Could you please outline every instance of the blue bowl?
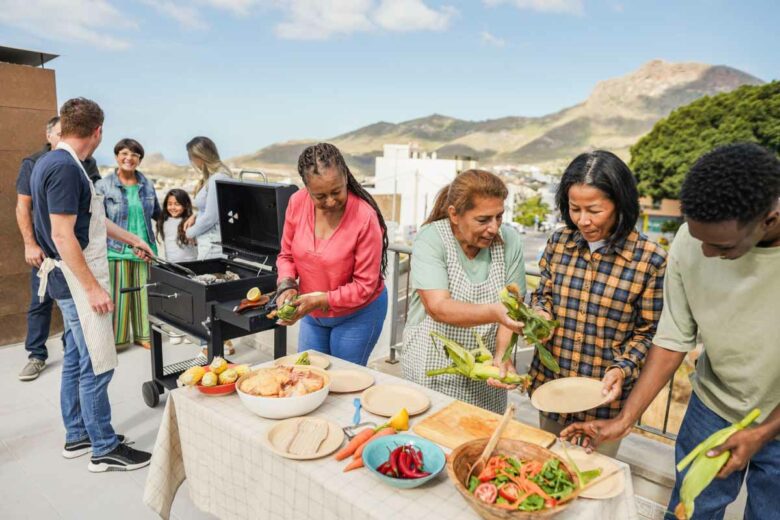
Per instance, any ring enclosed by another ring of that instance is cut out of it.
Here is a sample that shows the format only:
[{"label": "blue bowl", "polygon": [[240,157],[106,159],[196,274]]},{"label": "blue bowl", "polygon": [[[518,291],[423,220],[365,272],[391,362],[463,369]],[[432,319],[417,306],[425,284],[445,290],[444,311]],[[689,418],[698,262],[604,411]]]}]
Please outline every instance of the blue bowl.
[{"label": "blue bowl", "polygon": [[[445,455],[442,449],[434,443],[420,437],[408,434],[395,434],[378,438],[370,442],[364,449],[362,456],[365,467],[381,481],[393,487],[404,489],[409,489],[417,487],[431,480],[442,471],[446,463]],[[431,473],[427,476],[416,479],[393,478],[382,474],[376,469],[388,460],[390,452],[399,445],[410,444],[421,451],[423,456],[423,470]]]}]

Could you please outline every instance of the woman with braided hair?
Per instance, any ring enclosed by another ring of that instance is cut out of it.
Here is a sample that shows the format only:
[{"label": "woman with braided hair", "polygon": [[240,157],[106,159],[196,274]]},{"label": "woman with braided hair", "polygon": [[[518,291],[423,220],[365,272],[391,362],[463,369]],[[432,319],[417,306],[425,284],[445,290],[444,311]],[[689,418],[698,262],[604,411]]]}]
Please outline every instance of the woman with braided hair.
[{"label": "woman with braided hair", "polygon": [[284,325],[290,325],[301,319],[298,350],[312,349],[364,366],[380,335],[387,309],[387,292],[383,280],[388,242],[386,225],[377,204],[350,172],[340,151],[329,143],[320,143],[306,148],[299,157],[298,170],[306,189],[295,193],[291,198],[287,208],[280,254],[277,258],[279,306],[290,303],[297,307],[295,315],[288,321],[279,321]]}]

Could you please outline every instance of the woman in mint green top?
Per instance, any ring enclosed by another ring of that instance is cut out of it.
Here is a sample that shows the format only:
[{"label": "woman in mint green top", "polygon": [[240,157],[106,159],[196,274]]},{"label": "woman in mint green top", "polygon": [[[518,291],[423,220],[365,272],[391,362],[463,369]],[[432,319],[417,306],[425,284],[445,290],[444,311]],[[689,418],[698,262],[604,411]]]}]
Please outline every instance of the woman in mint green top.
[{"label": "woman in mint green top", "polygon": [[503,412],[506,406],[508,386],[492,379],[487,383],[470,380],[458,375],[446,375],[428,378],[425,371],[448,366],[451,362],[441,347],[432,343],[431,332],[440,333],[469,349],[477,348],[474,331],[481,335],[487,347],[494,355],[494,363],[508,371],[516,371],[512,362],[500,363],[513,332],[521,332],[522,324],[510,319],[499,299],[499,291],[509,283],[516,283],[525,292],[525,277],[521,239],[516,231],[502,223],[507,188],[497,176],[483,170],[469,170],[462,173],[438,195],[433,211],[415,239],[411,260],[411,296],[408,321],[404,333],[404,346],[402,356],[402,370],[405,378],[463,401],[496,412]]},{"label": "woman in mint green top", "polygon": [[[121,227],[140,237],[157,253],[152,221],[156,220],[161,211],[153,184],[137,168],[144,155],[143,146],[133,139],[121,139],[114,148],[118,167],[114,173],[107,175],[96,184],[96,191],[103,194],[107,217]],[[108,258],[114,309],[115,342],[118,347],[128,345],[130,338],[130,325],[133,330],[133,342],[149,349],[150,336],[146,290],[125,294],[120,293],[121,288],[142,286],[146,284],[149,273],[148,265],[137,257],[129,246],[108,238]]]}]

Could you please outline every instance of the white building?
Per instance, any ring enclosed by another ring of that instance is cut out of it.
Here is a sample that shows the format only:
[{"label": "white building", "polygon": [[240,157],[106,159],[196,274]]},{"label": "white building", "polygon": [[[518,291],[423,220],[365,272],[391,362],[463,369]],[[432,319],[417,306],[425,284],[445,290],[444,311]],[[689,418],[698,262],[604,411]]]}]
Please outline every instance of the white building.
[{"label": "white building", "polygon": [[408,239],[414,234],[433,208],[436,196],[441,189],[452,181],[459,172],[476,166],[476,160],[437,159],[435,152],[431,154],[422,153],[413,145],[385,144],[383,156],[376,158],[374,188],[369,191],[374,195],[386,196],[390,201],[391,208],[385,208],[389,215],[397,215],[401,239]]}]

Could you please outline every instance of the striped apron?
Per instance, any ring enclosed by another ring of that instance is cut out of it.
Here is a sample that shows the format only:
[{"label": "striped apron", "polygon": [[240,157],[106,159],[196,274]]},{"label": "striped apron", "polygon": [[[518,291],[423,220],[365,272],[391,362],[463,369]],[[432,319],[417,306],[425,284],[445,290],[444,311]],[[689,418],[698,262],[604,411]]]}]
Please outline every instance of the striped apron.
[{"label": "striped apron", "polygon": [[[113,321],[112,313],[98,314],[92,310],[86,292],[74,274],[63,261],[46,258],[39,269],[40,284],[38,294],[41,299],[45,295],[49,272],[56,267],[61,268],[75,305],[95,376],[113,369],[118,365],[118,361],[114,342]],[[67,143],[60,142],[57,147],[68,152],[82,171],[89,184],[91,193],[90,206],[89,243],[82,252],[88,267],[103,289],[110,294],[110,286],[107,253],[107,237],[106,220],[103,196],[96,193],[94,186],[74,151]]]},{"label": "striped apron", "polygon": [[[401,363],[404,378],[462,401],[502,414],[507,404],[507,390],[488,386],[484,381],[476,381],[457,375],[426,376],[427,370],[445,367],[452,363],[439,342],[435,345],[429,333],[437,332],[457,342],[465,348],[471,350],[477,347],[474,331],[480,334],[491,353],[495,353],[496,337],[499,325],[495,323],[482,325],[471,328],[463,328],[436,321],[427,314],[420,324],[405,329]],[[504,287],[506,278],[503,242],[495,241],[490,247],[491,263],[487,280],[481,283],[472,283],[461,265],[457,249],[461,247],[453,235],[449,219],[445,218],[433,223],[445,246],[450,295],[453,300],[478,304],[491,304],[497,302],[499,291]]]}]

